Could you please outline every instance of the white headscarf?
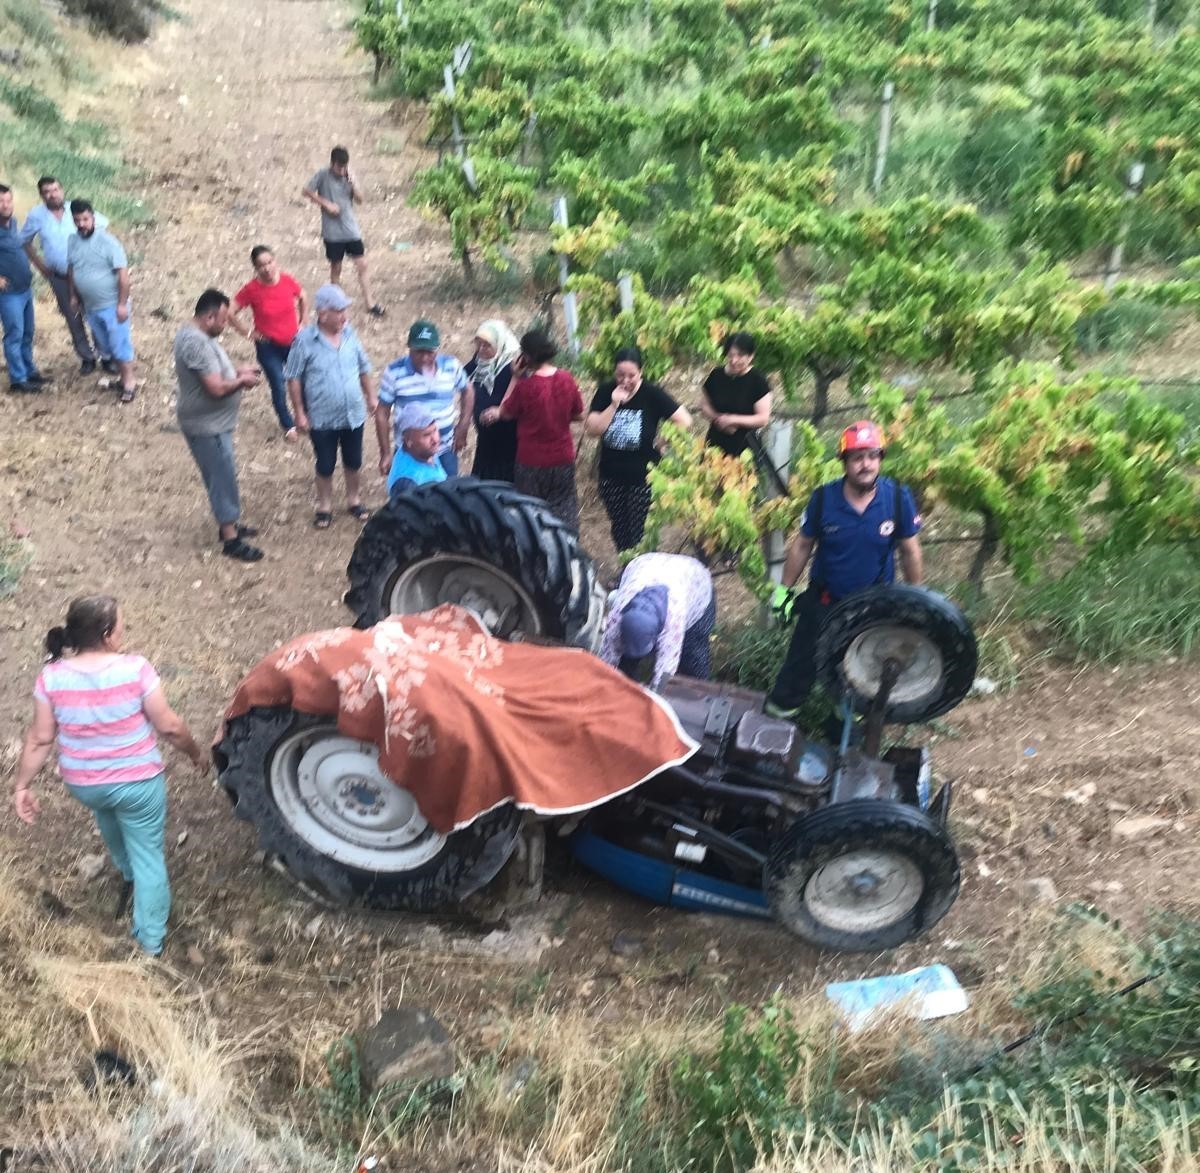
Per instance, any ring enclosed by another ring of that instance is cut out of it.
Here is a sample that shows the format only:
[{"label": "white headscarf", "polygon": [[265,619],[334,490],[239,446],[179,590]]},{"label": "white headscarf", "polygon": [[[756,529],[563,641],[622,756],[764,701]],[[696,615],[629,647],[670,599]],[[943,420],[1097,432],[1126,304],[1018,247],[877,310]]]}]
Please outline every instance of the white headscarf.
[{"label": "white headscarf", "polygon": [[504,322],[498,319],[491,319],[481,323],[474,335],[488,342],[495,348],[495,356],[486,362],[477,356],[477,364],[473,377],[485,395],[490,395],[497,377],[504,368],[509,365],[519,352],[520,346],[518,339]]}]

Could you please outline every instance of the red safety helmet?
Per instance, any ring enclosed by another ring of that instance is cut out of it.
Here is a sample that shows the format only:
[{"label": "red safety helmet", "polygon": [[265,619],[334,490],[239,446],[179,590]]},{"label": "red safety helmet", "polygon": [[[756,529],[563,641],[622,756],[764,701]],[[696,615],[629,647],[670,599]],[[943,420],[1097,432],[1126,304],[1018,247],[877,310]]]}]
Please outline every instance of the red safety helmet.
[{"label": "red safety helmet", "polygon": [[885,438],[881,428],[876,424],[867,420],[861,420],[852,424],[843,431],[838,441],[838,456],[842,457],[851,451],[878,449],[882,454],[886,448]]}]

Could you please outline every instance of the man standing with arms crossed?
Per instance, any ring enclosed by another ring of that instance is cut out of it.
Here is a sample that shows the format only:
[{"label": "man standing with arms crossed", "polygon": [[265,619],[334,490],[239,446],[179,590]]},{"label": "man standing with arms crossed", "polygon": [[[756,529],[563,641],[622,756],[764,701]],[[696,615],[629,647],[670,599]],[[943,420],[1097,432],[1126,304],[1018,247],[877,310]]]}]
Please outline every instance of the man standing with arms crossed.
[{"label": "man standing with arms crossed", "polygon": [[[82,313],[72,309],[68,275],[68,241],[76,232],[74,221],[66,207],[63,189],[57,178],[44,175],[37,183],[42,202],[31,210],[20,233],[20,240],[31,262],[51,286],[59,309],[69,329],[73,346],[81,364],[80,374],[86,376],[96,371],[97,358],[108,373],[117,374],[117,367],[103,351],[98,356],[89,340]],[[108,219],[99,212],[93,212],[95,227],[101,231],[108,227]],[[39,239],[41,248],[40,256],[33,242]]]},{"label": "man standing with arms crossed", "polygon": [[94,210],[87,200],[73,199],[70,207],[76,231],[68,240],[68,281],[71,295],[70,308],[77,313],[81,307],[100,351],[109,353],[117,365],[122,385],[120,400],[122,404],[130,404],[136,393],[131,325],[130,282],[127,257],[121,244],[105,230],[97,228]]},{"label": "man standing with arms crossed", "polygon": [[320,207],[322,214],[322,235],[326,256],[330,263],[330,283],[339,285],[343,258],[348,255],[355,265],[364,303],[372,317],[381,318],[385,312],[382,306],[374,302],[369,286],[365,249],[352,204],[362,202],[361,191],[349,169],[349,153],[343,146],[332,148],[329,166],[316,172],[302,190],[303,196]]},{"label": "man standing with arms crossed", "polygon": [[[923,560],[917,535],[922,522],[909,488],[879,474],[886,447],[882,430],[871,421],[859,421],[843,431],[837,448],[845,470],[843,479],[820,486],[813,494],[802,517],[800,533],[788,551],[782,581],[771,602],[785,621],[794,617],[795,628],[788,652],[763,709],[770,716],[794,719],[815,681],[815,648],[829,605],[869,586],[894,582],[895,556],[898,552],[905,579],[914,586],[923,583]],[[812,559],[809,586],[799,597],[792,592]]]}]

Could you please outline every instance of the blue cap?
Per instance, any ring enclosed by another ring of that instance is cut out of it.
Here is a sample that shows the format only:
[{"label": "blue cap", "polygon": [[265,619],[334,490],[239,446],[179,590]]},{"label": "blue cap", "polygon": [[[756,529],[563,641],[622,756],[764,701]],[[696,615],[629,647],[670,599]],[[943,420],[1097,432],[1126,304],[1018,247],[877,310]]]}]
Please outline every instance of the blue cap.
[{"label": "blue cap", "polygon": [[653,651],[665,624],[667,609],[667,588],[659,585],[643,588],[626,604],[620,620],[622,650],[624,655],[636,658],[646,656]]}]

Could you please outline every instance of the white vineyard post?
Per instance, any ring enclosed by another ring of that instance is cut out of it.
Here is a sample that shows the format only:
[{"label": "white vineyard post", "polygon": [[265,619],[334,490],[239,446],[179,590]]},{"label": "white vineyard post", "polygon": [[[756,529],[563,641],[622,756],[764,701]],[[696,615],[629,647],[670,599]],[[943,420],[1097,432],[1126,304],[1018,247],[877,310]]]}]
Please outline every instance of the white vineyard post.
[{"label": "white vineyard post", "polygon": [[890,145],[895,87],[891,80],[884,83],[880,112],[879,136],[872,185],[873,192],[878,195],[882,188]]},{"label": "white vineyard post", "polygon": [[618,277],[618,288],[620,309],[621,313],[631,313],[634,308],[634,300],[632,276],[629,272],[621,272]]},{"label": "white vineyard post", "polygon": [[938,4],[938,0],[928,0],[926,19],[926,32],[934,31],[936,27],[936,20]]},{"label": "white vineyard post", "polygon": [[[568,349],[572,359],[577,359],[579,354],[577,301],[574,292],[566,292],[566,285],[569,278],[569,263],[565,254],[559,254],[559,280],[562,293],[563,315],[567,335]],[[566,196],[560,196],[555,199],[553,207],[553,222],[565,229],[569,224]]]},{"label": "white vineyard post", "polygon": [[[1129,225],[1129,216],[1127,208],[1121,218],[1116,237],[1109,254],[1104,277],[1104,289],[1109,292],[1119,279],[1122,266],[1124,245]],[[1145,165],[1141,162],[1136,162],[1131,165],[1127,174],[1126,185],[1123,199],[1127,205],[1140,193],[1144,177]]]},{"label": "white vineyard post", "polygon": [[[767,426],[763,448],[766,458],[779,475],[784,484],[788,483],[794,423],[789,419],[774,419]],[[787,533],[781,530],[772,530],[764,538],[764,551],[769,579],[776,583],[781,582],[786,555]],[[769,492],[774,495],[773,481]]]},{"label": "white vineyard post", "polygon": [[1149,36],[1153,36],[1157,22],[1158,4],[1158,0],[1148,0],[1147,7],[1147,28]]},{"label": "white vineyard post", "polygon": [[[456,112],[452,116],[452,141],[455,152],[461,160],[465,154],[465,146],[460,122]],[[456,94],[456,90],[453,64],[447,64],[444,68],[444,79],[443,92],[448,99],[454,101]]]}]

